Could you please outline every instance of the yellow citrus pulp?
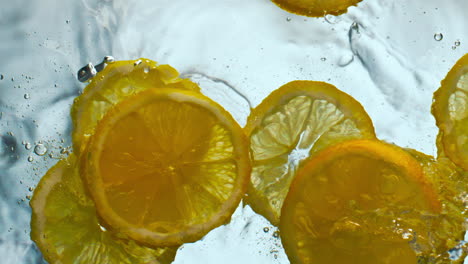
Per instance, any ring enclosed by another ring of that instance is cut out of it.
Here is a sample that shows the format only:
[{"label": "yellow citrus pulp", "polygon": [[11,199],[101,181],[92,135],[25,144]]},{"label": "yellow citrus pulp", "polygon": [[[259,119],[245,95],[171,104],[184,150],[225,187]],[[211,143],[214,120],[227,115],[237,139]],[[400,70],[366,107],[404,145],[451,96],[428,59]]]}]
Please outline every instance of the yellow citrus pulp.
[{"label": "yellow citrus pulp", "polygon": [[328,14],[335,15],[339,15],[345,13],[350,6],[354,6],[362,0],[271,0],[281,8],[289,12],[301,15],[312,17],[320,17],[324,16]]},{"label": "yellow citrus pulp", "polygon": [[32,208],[31,235],[47,261],[52,264],[66,264],[70,263],[79,264],[107,264],[111,263],[134,264],[170,264],[174,259],[177,248],[164,248],[152,249],[141,246],[132,241],[120,239],[110,232],[104,230],[100,227],[93,203],[86,193],[78,171],[77,159],[73,153],[68,158],[60,161],[42,178],[35,191],[30,203]]},{"label": "yellow citrus pulp", "polygon": [[212,229],[227,222],[244,194],[250,173],[250,162],[248,154],[248,143],[242,130],[229,114],[217,104],[199,93],[177,89],[162,88],[147,90],[125,100],[111,109],[99,123],[82,160],[82,170],[100,216],[108,226],[139,242],[153,246],[171,246],[198,240]]},{"label": "yellow citrus pulp", "polygon": [[409,243],[417,235],[419,240],[428,239],[426,222],[419,220],[421,213],[427,217],[441,213],[441,205],[431,183],[424,175],[424,171],[419,162],[400,148],[375,140],[354,140],[335,145],[324,150],[309,160],[298,173],[292,184],[282,209],[280,228],[284,247],[292,264],[301,263],[321,263],[325,264],[346,263],[389,263],[417,263],[417,250],[412,249]]},{"label": "yellow citrus pulp", "polygon": [[361,138],[375,138],[374,128],[371,120],[363,108],[356,100],[329,84],[321,82],[305,81],[293,81],[272,92],[260,105],[253,109],[248,119],[245,131],[250,140],[250,145],[253,161],[253,168],[246,201],[256,212],[264,216],[274,225],[278,225],[282,205],[288,191],[290,183],[294,177],[301,161],[309,156],[326,147],[347,140]]},{"label": "yellow citrus pulp", "polygon": [[187,90],[199,91],[199,87],[194,83],[187,79],[183,79],[179,78],[179,74],[175,69],[168,65],[159,65],[155,62],[147,59],[141,58],[141,59],[129,61],[117,61],[109,64],[91,80],[91,82],[80,96],[75,99],[71,112],[73,127],[72,137],[74,152],[78,155],[83,152],[90,137],[94,134],[94,130],[97,124],[111,107],[119,102],[132,95],[145,90],[163,87]]},{"label": "yellow citrus pulp", "polygon": [[434,99],[432,107],[432,112],[436,120],[436,123],[439,128],[439,135],[438,146],[439,150],[443,150],[441,154],[448,156],[454,163],[465,170],[468,170],[468,54],[465,54],[455,65],[449,72],[446,77],[441,83],[441,87],[434,93]]}]

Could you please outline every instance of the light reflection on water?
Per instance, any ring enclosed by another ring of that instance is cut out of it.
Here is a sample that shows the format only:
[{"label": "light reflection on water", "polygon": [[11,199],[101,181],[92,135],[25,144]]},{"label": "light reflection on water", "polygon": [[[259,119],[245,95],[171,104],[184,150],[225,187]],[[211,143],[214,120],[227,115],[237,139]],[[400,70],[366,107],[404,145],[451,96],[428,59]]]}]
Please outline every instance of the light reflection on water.
[{"label": "light reflection on water", "polygon": [[[113,55],[117,60],[145,57],[169,64],[201,84],[207,93],[227,108],[243,126],[249,113],[249,101],[254,107],[274,89],[293,79],[310,79],[330,82],[353,96],[362,103],[373,120],[379,137],[405,147],[409,146],[435,155],[435,137],[437,130],[429,112],[433,93],[456,60],[468,51],[468,22],[465,17],[468,2],[461,0],[417,0],[409,2],[404,0],[366,0],[341,17],[307,18],[286,13],[267,0],[215,1],[211,0],[145,1],[104,0],[30,1],[0,1],[0,59],[0,177],[0,253],[3,263],[41,263],[41,258],[29,238],[30,210],[27,197],[45,171],[64,155],[71,144],[69,111],[71,103],[84,87],[76,78],[76,71],[89,62],[99,62],[106,55]],[[237,210],[231,224],[217,229],[200,242],[183,247],[175,263],[218,263],[221,258],[227,263],[288,263],[278,240],[263,232],[267,222],[247,208]],[[41,143],[46,149],[36,146]]]}]

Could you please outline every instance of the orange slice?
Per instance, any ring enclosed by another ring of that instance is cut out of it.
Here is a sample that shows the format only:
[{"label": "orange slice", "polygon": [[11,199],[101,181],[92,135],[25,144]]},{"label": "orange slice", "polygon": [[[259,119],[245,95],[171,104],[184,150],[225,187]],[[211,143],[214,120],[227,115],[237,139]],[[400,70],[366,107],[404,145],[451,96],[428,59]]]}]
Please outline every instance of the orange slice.
[{"label": "orange slice", "polygon": [[350,6],[354,6],[362,0],[272,0],[276,5],[285,10],[289,12],[301,15],[312,17],[322,17],[328,14],[335,15],[339,15],[345,13]]},{"label": "orange slice", "polygon": [[329,84],[321,82],[305,81],[292,81],[273,92],[250,113],[245,130],[250,140],[253,163],[253,168],[246,202],[258,213],[264,216],[274,225],[278,225],[282,205],[288,191],[291,180],[293,179],[301,161],[310,155],[328,146],[347,140],[359,138],[375,138],[374,128],[371,120],[363,108],[356,100]]},{"label": "orange slice", "polygon": [[79,175],[76,157],[72,154],[68,159],[59,161],[41,180],[36,189],[30,203],[32,209],[31,236],[32,240],[36,242],[44,257],[49,263],[100,264],[116,263],[129,264],[170,264],[174,259],[177,248],[162,248],[152,249],[141,246],[132,241],[118,239],[114,233],[104,230],[99,224],[93,203],[86,195]]},{"label": "orange slice", "polygon": [[338,144],[324,150],[309,160],[298,173],[291,186],[282,210],[280,226],[282,242],[286,252],[292,264],[301,263],[320,263],[324,264],[347,263],[371,264],[388,263],[417,263],[417,254],[409,245],[414,235],[425,228],[425,224],[417,225],[410,221],[406,223],[402,219],[413,219],[413,215],[421,212],[428,216],[441,212],[441,205],[431,184],[424,176],[423,170],[417,160],[400,148],[374,140],[354,140]]},{"label": "orange slice", "polygon": [[183,79],[179,78],[179,74],[175,69],[168,65],[159,65],[155,62],[147,59],[142,58],[137,60],[129,61],[117,61],[109,64],[91,80],[91,82],[80,96],[76,98],[72,107],[71,112],[74,129],[72,133],[74,152],[78,155],[82,153],[90,136],[94,135],[94,130],[98,122],[105,114],[109,109],[127,97],[148,89],[161,87],[182,89],[187,90],[199,91],[199,87],[194,83],[187,79]]},{"label": "orange slice", "polygon": [[108,226],[139,242],[153,246],[170,246],[198,240],[210,230],[227,222],[238,205],[245,191],[250,173],[250,162],[248,152],[248,143],[242,130],[231,116],[223,108],[200,93],[175,89],[161,88],[144,91],[122,102],[109,111],[99,123],[82,162],[88,185],[100,215]]},{"label": "orange slice", "polygon": [[436,123],[439,128],[439,135],[440,139],[439,150],[443,149],[443,152],[456,164],[465,170],[468,170],[468,54],[461,58],[449,72],[446,77],[441,83],[441,87],[434,93],[434,99],[432,107],[432,113],[436,119]]}]

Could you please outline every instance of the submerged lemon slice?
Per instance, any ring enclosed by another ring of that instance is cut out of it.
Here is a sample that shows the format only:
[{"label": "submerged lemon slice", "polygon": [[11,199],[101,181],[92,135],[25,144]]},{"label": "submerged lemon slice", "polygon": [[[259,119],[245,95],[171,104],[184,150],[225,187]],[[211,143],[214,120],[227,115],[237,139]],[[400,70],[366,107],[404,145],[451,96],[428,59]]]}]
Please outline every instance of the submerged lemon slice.
[{"label": "submerged lemon slice", "polygon": [[108,65],[94,77],[81,95],[75,99],[71,112],[73,125],[74,129],[72,135],[74,152],[78,155],[83,152],[90,137],[94,134],[94,130],[97,124],[109,109],[127,97],[148,89],[165,87],[188,90],[199,91],[199,87],[194,83],[187,79],[183,79],[179,78],[179,74],[175,69],[168,65],[159,65],[155,62],[147,59],[142,58],[137,60],[129,61],[119,61],[113,62]]},{"label": "submerged lemon slice", "polygon": [[86,195],[79,175],[76,157],[72,154],[68,159],[59,161],[41,180],[36,189],[30,203],[32,209],[31,236],[32,240],[36,242],[44,257],[49,263],[100,264],[118,263],[133,264],[170,264],[174,259],[177,248],[164,248],[152,249],[141,246],[132,241],[118,239],[113,232],[105,231],[100,227],[93,202]]},{"label": "submerged lemon slice", "polygon": [[246,200],[253,210],[267,218],[273,225],[278,225],[282,205],[300,162],[312,154],[326,147],[346,140],[360,138],[375,138],[373,123],[363,108],[356,100],[329,84],[321,82],[305,81],[293,81],[281,87],[269,95],[260,105],[253,109],[248,119],[245,130],[250,140],[253,163],[251,179]]},{"label": "submerged lemon slice", "polygon": [[152,246],[170,246],[198,240],[212,229],[227,222],[238,205],[245,191],[250,173],[250,162],[248,152],[248,143],[242,130],[231,116],[222,107],[199,93],[177,89],[162,88],[144,91],[122,102],[109,111],[99,123],[82,162],[88,185],[100,215],[109,226],[137,241]]},{"label": "submerged lemon slice", "polygon": [[289,12],[301,15],[312,17],[320,17],[324,16],[328,14],[335,15],[339,15],[345,13],[349,7],[358,4],[361,0],[271,0],[281,8]]},{"label": "submerged lemon slice", "polygon": [[441,83],[441,87],[434,93],[434,99],[432,107],[432,112],[436,120],[436,123],[439,128],[439,133],[438,148],[456,164],[465,170],[468,170],[468,54],[461,58],[449,72],[446,77]]},{"label": "submerged lemon slice", "polygon": [[298,173],[291,186],[282,210],[280,228],[283,245],[292,264],[301,263],[321,263],[325,264],[346,263],[372,264],[385,263],[417,263],[417,254],[410,246],[409,242],[415,233],[424,235],[426,222],[421,221],[416,224],[409,220],[408,225],[402,225],[399,220],[407,218],[411,220],[414,214],[421,212],[429,217],[441,211],[441,205],[431,184],[424,176],[423,170],[417,160],[400,148],[374,140],[354,140],[338,144],[324,150],[308,161]]}]

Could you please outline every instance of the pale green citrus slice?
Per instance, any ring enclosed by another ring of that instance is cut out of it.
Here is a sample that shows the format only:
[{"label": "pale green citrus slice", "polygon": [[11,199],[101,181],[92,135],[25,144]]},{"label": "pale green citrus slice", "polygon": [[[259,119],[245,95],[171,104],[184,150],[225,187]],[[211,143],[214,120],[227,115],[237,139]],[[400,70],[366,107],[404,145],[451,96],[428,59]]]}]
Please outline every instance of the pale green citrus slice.
[{"label": "pale green citrus slice", "polygon": [[187,79],[183,79],[179,78],[179,74],[175,69],[168,65],[159,65],[155,62],[147,59],[141,58],[141,59],[130,61],[117,61],[109,64],[91,80],[90,84],[86,87],[81,95],[76,98],[72,107],[71,112],[73,127],[72,136],[74,151],[78,156],[82,153],[89,139],[94,133],[95,126],[110,108],[127,97],[148,89],[161,87],[182,89],[187,90],[199,91],[199,87],[194,83]]},{"label": "pale green citrus slice", "polygon": [[460,59],[449,72],[446,77],[441,83],[441,87],[434,93],[434,99],[432,107],[432,113],[436,119],[436,123],[439,128],[439,135],[440,139],[438,144],[439,150],[443,149],[444,154],[451,159],[456,164],[465,170],[468,170],[468,54]]},{"label": "pale green citrus slice", "polygon": [[132,241],[119,239],[114,232],[106,231],[100,226],[93,202],[86,195],[78,170],[77,158],[73,154],[66,159],[60,161],[48,171],[38,184],[30,203],[32,209],[31,236],[32,240],[36,242],[44,257],[50,264],[87,264],[91,263],[96,264],[120,263],[125,264],[170,264],[174,259],[177,248],[160,248],[152,249],[141,246]]},{"label": "pale green citrus slice", "polygon": [[144,91],[123,101],[110,110],[99,123],[82,160],[82,164],[90,192],[96,204],[99,214],[107,225],[133,239],[142,243],[153,246],[170,246],[198,240],[215,227],[225,224],[230,218],[245,193],[250,173],[250,163],[247,140],[243,131],[229,113],[220,106],[200,93],[178,89],[161,88]]},{"label": "pale green citrus slice", "polygon": [[245,130],[250,140],[250,145],[253,161],[253,168],[246,202],[258,213],[264,216],[274,225],[278,225],[282,204],[289,189],[289,185],[295,174],[300,162],[312,154],[328,146],[347,140],[359,138],[375,138],[374,128],[371,120],[363,108],[355,99],[327,83],[310,81],[293,81],[272,92],[266,99],[251,112]]},{"label": "pale green citrus slice", "polygon": [[410,222],[406,226],[400,223],[401,219],[412,218],[413,214],[421,212],[427,217],[441,212],[441,205],[430,181],[425,178],[423,169],[416,159],[398,147],[375,140],[353,140],[337,144],[322,151],[306,162],[293,181],[283,206],[280,223],[280,231],[282,242],[291,264],[308,263],[334,264],[339,263],[368,264],[417,263],[417,253],[410,245],[415,233],[425,229],[425,224]]},{"label": "pale green citrus slice", "polygon": [[291,13],[312,17],[322,17],[328,14],[335,15],[339,15],[345,13],[350,6],[354,6],[362,0],[271,0],[281,8]]}]

